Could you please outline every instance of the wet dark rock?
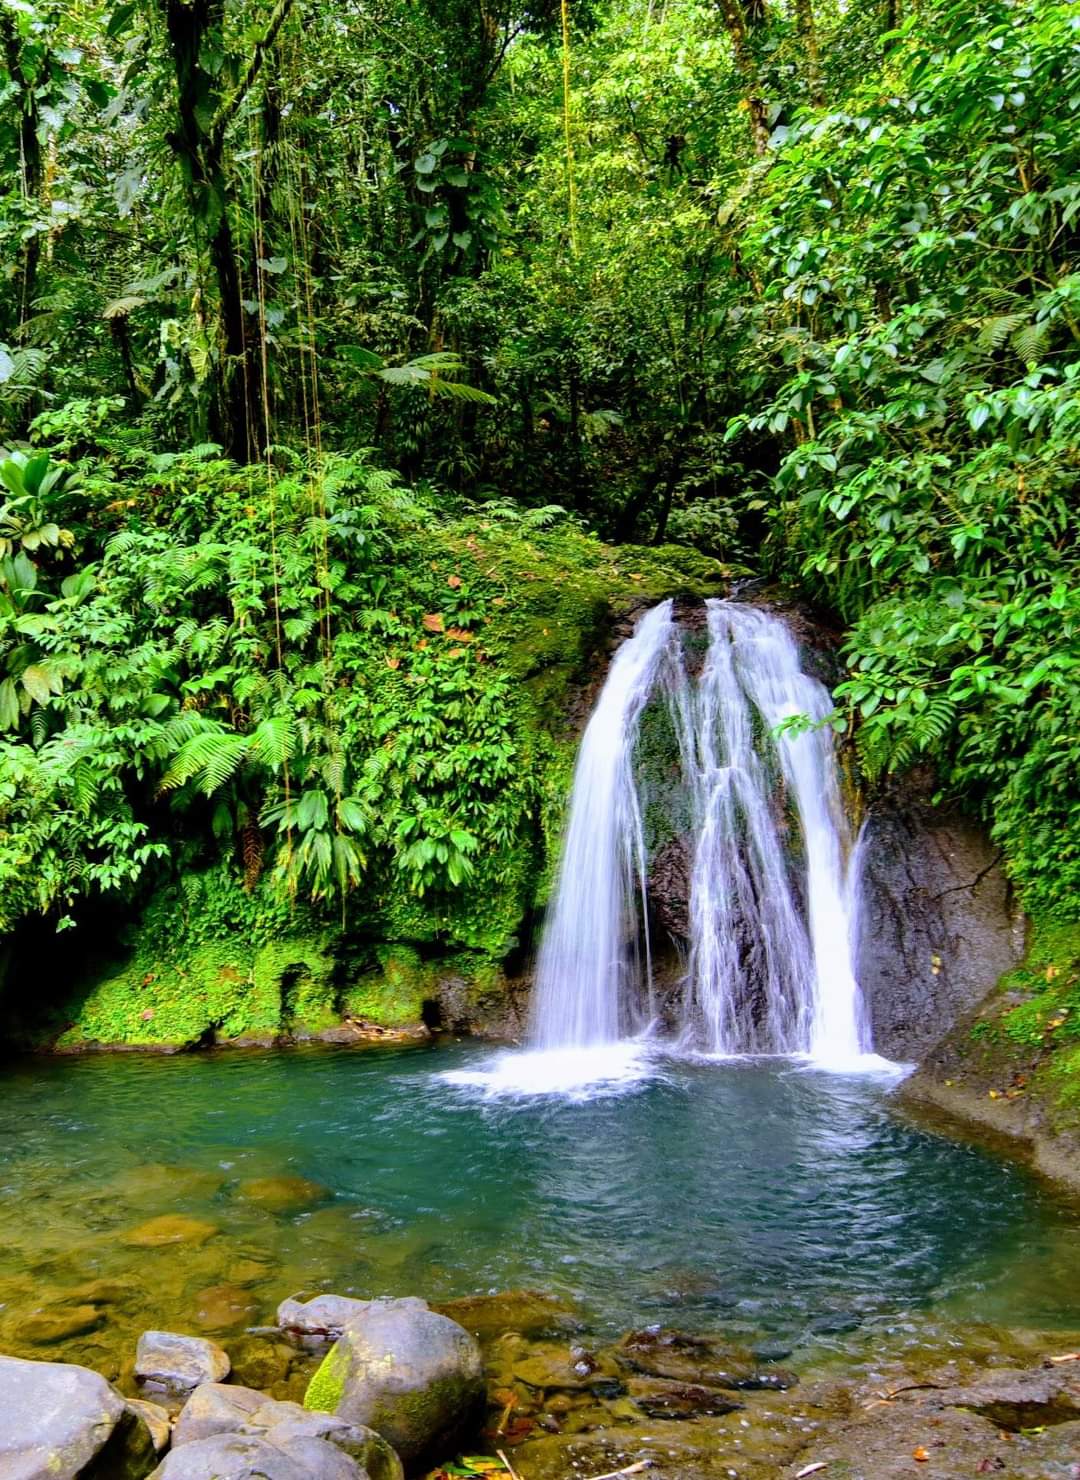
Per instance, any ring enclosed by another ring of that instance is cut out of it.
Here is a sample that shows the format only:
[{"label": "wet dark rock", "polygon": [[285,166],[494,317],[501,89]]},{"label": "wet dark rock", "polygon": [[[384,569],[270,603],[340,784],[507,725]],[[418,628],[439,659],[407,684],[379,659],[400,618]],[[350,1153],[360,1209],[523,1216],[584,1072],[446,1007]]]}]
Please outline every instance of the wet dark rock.
[{"label": "wet dark rock", "polygon": [[223,1349],[207,1339],[159,1331],[147,1331],[139,1337],[134,1370],[137,1380],[151,1390],[177,1394],[189,1391],[204,1383],[221,1381],[230,1373],[230,1359]]},{"label": "wet dark rock", "polygon": [[374,1300],[349,1321],[312,1381],[305,1399],[306,1408],[330,1412],[380,1433],[409,1465],[417,1463],[424,1457],[448,1451],[482,1419],[485,1395],[482,1354],[474,1337],[454,1322],[415,1299]]},{"label": "wet dark rock", "polygon": [[631,1378],[627,1385],[628,1395],[646,1417],[662,1419],[685,1419],[704,1416],[718,1416],[742,1409],[744,1404],[719,1389],[702,1385],[676,1382],[658,1378]]},{"label": "wet dark rock", "polygon": [[92,1465],[109,1463],[109,1473],[130,1480],[146,1474],[153,1462],[153,1451],[147,1426],[102,1376],[81,1366],[0,1358],[0,1480],[72,1480],[87,1473]]},{"label": "wet dark rock", "polygon": [[910,793],[920,782],[907,778],[904,793],[895,792],[875,802],[867,818],[862,853],[861,932],[856,969],[870,1016],[875,1051],[899,1061],[919,1061],[992,990],[999,978],[1018,963],[1023,953],[1023,921],[997,854],[982,828],[971,820],[928,804],[929,778],[922,780],[923,795]]},{"label": "wet dark rock", "polygon": [[619,1360],[632,1371],[679,1382],[731,1389],[753,1382],[761,1375],[751,1353],[747,1350],[725,1345],[709,1337],[658,1327],[651,1327],[625,1335],[616,1350]]},{"label": "wet dark rock", "polygon": [[658,849],[649,866],[648,893],[650,912],[669,935],[681,941],[689,940],[690,933],[689,899],[692,864],[692,844],[682,835],[670,838]]},{"label": "wet dark rock", "polygon": [[1000,1429],[1017,1431],[1080,1421],[1080,1377],[1070,1377],[1063,1371],[1006,1371],[995,1373],[973,1385],[950,1390],[941,1394],[938,1401],[945,1405],[967,1409],[987,1419]]}]

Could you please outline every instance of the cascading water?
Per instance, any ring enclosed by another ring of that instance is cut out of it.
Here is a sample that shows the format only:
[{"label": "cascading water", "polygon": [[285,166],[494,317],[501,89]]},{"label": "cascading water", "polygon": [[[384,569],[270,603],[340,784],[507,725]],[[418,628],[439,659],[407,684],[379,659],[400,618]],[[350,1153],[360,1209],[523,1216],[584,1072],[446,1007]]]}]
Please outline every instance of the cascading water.
[{"label": "cascading water", "polygon": [[631,762],[638,724],[664,658],[674,647],[673,603],[669,600],[650,610],[618,651],[580,746],[553,906],[540,951],[530,1037],[536,1048],[588,1048],[611,1043],[642,1026],[641,998],[648,1002],[651,980],[647,923],[638,926],[638,900],[645,899],[647,865],[641,811]]},{"label": "cascading water", "polygon": [[650,610],[618,651],[580,748],[553,905],[540,955],[529,1040],[538,1049],[594,1049],[641,1030],[653,1016],[651,958],[647,921],[648,858],[634,758],[643,711],[653,698],[665,705],[677,743],[681,785],[692,836],[687,970],[672,1028],[680,1049],[713,1054],[799,1054],[822,1063],[852,1063],[871,1049],[853,968],[852,890],[847,874],[850,845],[838,788],[827,689],[801,669],[796,644],[777,616],[743,604],[714,600],[707,603],[708,651],[696,683],[688,674],[670,601]]}]

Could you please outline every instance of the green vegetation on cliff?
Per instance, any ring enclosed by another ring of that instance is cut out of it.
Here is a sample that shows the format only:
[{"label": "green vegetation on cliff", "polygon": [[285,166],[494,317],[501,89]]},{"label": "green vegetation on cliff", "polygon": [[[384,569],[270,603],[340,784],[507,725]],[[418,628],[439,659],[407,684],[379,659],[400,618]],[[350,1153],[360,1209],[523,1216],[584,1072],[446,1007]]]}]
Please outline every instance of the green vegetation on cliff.
[{"label": "green vegetation on cliff", "polygon": [[[947,797],[984,816],[1033,915],[1068,923],[1080,912],[1080,529],[1075,492],[1080,442],[1080,18],[1065,0],[927,0],[918,7],[814,1],[587,0],[559,9],[385,0],[357,9],[314,0],[160,0],[156,5],[21,0],[0,6],[0,273],[0,429],[6,502],[0,514],[0,929],[81,922],[104,903],[125,926],[206,874],[288,913],[273,929],[319,953],[342,922],[362,948],[360,1002],[390,1021],[413,1012],[434,957],[468,958],[480,975],[512,950],[542,893],[570,766],[567,708],[616,611],[676,590],[717,590],[725,561],[784,583],[848,631],[839,699],[867,781],[929,760]],[[216,960],[253,985],[257,953],[176,933],[176,967],[207,981],[208,1021],[238,1024]],[[402,997],[376,982],[385,945],[416,953]],[[262,1031],[292,990],[280,981],[242,1030]],[[105,1031],[119,1011],[102,998],[73,1033]],[[131,961],[158,975],[137,929]]]},{"label": "green vegetation on cliff", "polygon": [[[503,505],[453,510],[356,458],[325,458],[316,473],[293,459],[268,489],[264,469],[240,468],[203,450],[187,457],[158,457],[142,472],[98,460],[61,484],[64,562],[21,552],[0,568],[20,643],[9,649],[0,849],[0,917],[9,931],[34,910],[72,927],[100,900],[142,911],[129,960],[61,1014],[59,1042],[184,1042],[328,1027],[342,1012],[393,1026],[417,1020],[432,983],[415,951],[471,953],[470,977],[507,954],[543,880],[546,833],[558,825],[572,751],[566,704],[618,609],[678,588],[719,589],[725,569],[690,549],[611,550],[555,509],[521,513]],[[348,989],[332,982],[334,941],[343,931],[371,945],[355,959]],[[406,951],[379,955],[377,942],[402,943]]]}]

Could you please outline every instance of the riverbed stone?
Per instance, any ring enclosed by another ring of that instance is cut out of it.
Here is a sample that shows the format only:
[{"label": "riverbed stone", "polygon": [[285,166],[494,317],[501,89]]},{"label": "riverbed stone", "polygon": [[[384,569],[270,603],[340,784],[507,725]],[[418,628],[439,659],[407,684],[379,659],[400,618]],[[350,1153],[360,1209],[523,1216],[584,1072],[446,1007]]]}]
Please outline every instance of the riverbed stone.
[{"label": "riverbed stone", "polygon": [[357,1462],[329,1443],[318,1439],[302,1439],[286,1446],[279,1446],[259,1436],[234,1433],[219,1435],[174,1447],[153,1473],[152,1480],[363,1480],[364,1473]]},{"label": "riverbed stone", "polygon": [[496,1293],[470,1295],[438,1303],[431,1307],[451,1319],[485,1343],[511,1331],[533,1339],[564,1334],[575,1330],[580,1324],[571,1306],[551,1295],[527,1289],[515,1289]]},{"label": "riverbed stone", "polygon": [[202,1245],[219,1232],[217,1225],[188,1215],[173,1213],[152,1218],[120,1235],[120,1242],[132,1247],[143,1248],[156,1248],[179,1244]]},{"label": "riverbed stone", "polygon": [[449,1451],[482,1415],[485,1395],[483,1363],[479,1345],[461,1326],[415,1299],[376,1299],[349,1321],[311,1382],[304,1402],[307,1409],[332,1412],[354,1423],[373,1428],[389,1442],[408,1466],[437,1451]]},{"label": "riverbed stone", "polygon": [[134,1369],[136,1378],[149,1387],[174,1391],[189,1391],[204,1383],[222,1381],[229,1373],[231,1365],[228,1355],[215,1343],[204,1338],[159,1331],[147,1331],[141,1335],[138,1342]]},{"label": "riverbed stone", "polygon": [[300,1176],[283,1174],[246,1180],[238,1186],[237,1193],[243,1200],[255,1203],[269,1211],[281,1213],[302,1211],[326,1201],[332,1196],[328,1188]]},{"label": "riverbed stone", "polygon": [[19,1334],[25,1340],[34,1344],[50,1344],[66,1340],[92,1331],[103,1323],[105,1317],[94,1304],[81,1304],[55,1307],[31,1312],[24,1317],[20,1325]]},{"label": "riverbed stone", "polygon": [[325,1294],[306,1299],[301,1293],[282,1301],[277,1310],[276,1320],[280,1328],[303,1336],[337,1340],[348,1322],[363,1313],[370,1302],[349,1297]]},{"label": "riverbed stone", "polygon": [[125,1399],[125,1407],[134,1418],[144,1424],[149,1435],[155,1454],[160,1454],[168,1448],[171,1436],[170,1418],[167,1409],[150,1401],[139,1399]]},{"label": "riverbed stone", "polygon": [[71,1480],[82,1473],[109,1443],[125,1415],[125,1402],[102,1376],[80,1366],[0,1357],[0,1480]]},{"label": "riverbed stone", "polygon": [[236,1285],[225,1283],[204,1288],[196,1295],[194,1305],[194,1320],[204,1331],[226,1331],[246,1325],[258,1312],[258,1302],[248,1292]]}]

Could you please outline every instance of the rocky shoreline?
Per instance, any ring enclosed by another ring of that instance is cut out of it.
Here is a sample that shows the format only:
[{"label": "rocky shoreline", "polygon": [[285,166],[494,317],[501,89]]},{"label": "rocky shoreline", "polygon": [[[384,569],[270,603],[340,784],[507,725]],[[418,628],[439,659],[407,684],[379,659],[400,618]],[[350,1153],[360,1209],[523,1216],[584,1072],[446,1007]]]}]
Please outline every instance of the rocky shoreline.
[{"label": "rocky shoreline", "polygon": [[331,1480],[403,1480],[403,1475],[487,1476],[494,1480],[614,1480],[648,1471],[661,1480],[789,1480],[821,1473],[823,1480],[886,1480],[916,1474],[954,1480],[994,1473],[1020,1480],[1077,1480],[1080,1475],[1080,1352],[1035,1334],[958,1349],[946,1342],[919,1361],[883,1353],[863,1372],[792,1372],[781,1349],[741,1348],[719,1336],[648,1326],[606,1345],[591,1345],[571,1310],[550,1297],[525,1290],[455,1300],[437,1309],[416,1298],[363,1300],[327,1294],[291,1297],[279,1306],[275,1325],[257,1333],[287,1347],[297,1358],[292,1372],[261,1389],[239,1381],[226,1348],[206,1338],[150,1330],[141,1336],[131,1368],[115,1383],[83,1366],[0,1357],[0,1478],[6,1480]]}]

